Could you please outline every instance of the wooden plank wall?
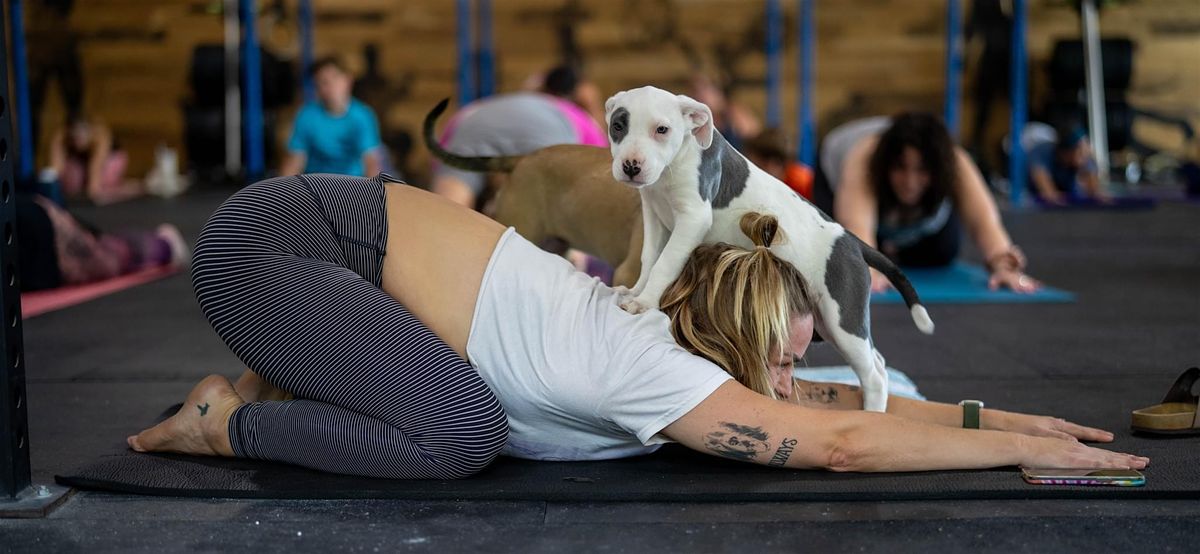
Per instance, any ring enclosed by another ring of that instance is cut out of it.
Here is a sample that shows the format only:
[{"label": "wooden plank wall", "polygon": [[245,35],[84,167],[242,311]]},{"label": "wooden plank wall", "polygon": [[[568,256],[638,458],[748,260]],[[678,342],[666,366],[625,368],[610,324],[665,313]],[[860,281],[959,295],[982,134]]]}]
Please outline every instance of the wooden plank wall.
[{"label": "wooden plank wall", "polygon": [[[689,42],[710,73],[723,63],[717,51],[735,52],[728,70],[743,83],[735,99],[764,114],[766,94],[761,85],[766,60],[760,49],[764,0],[493,0],[500,90],[514,90],[530,75],[554,63],[560,50],[557,27],[564,17],[571,22],[590,75],[605,94],[647,83],[685,92],[692,67],[679,42]],[[220,2],[205,0],[91,0],[77,3],[70,24],[82,36],[86,110],[110,122],[131,154],[133,174],[140,175],[149,169],[156,144],[169,144],[182,151],[183,121],[180,105],[188,97],[187,74],[191,50],[198,44],[221,42]],[[844,0],[821,2],[817,10],[817,82],[815,104],[821,131],[851,117],[909,109],[941,110],[944,60],[944,3],[940,0]],[[425,112],[440,98],[453,95],[455,86],[454,2],[447,0],[315,0],[317,54],[339,54],[355,71],[362,69],[361,52],[366,43],[378,44],[384,74],[405,84],[402,99],[380,116],[386,126],[416,129]],[[1104,35],[1128,35],[1137,41],[1136,72],[1130,98],[1132,103],[1186,116],[1200,128],[1200,0],[1132,0],[1104,8],[1101,24]],[[1055,39],[1078,35],[1078,21],[1068,1],[1031,0],[1029,45],[1035,92],[1044,85],[1043,64]],[[284,1],[289,19],[278,20],[266,9],[260,27],[264,42],[285,58],[298,53],[293,0]],[[783,98],[785,124],[794,136],[796,51],[794,1],[784,0],[787,32]],[[1136,128],[1139,135],[1160,147],[1182,152],[1185,147],[1177,132],[1149,123]],[[43,112],[46,121],[60,121],[62,103],[50,98]],[[963,121],[970,121],[972,106],[965,104]],[[575,15],[563,16],[567,5]]]}]

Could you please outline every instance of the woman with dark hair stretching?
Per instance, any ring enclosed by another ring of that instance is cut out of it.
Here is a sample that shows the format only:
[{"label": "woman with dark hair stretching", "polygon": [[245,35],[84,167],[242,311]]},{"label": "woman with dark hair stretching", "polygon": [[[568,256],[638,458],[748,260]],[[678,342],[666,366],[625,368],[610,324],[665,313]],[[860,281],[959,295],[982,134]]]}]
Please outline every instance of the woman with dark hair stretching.
[{"label": "woman with dark hair stretching", "polygon": [[[963,429],[958,406],[896,404],[893,413],[817,409],[770,398],[779,379],[743,378],[760,392],[752,391],[714,363],[690,353],[672,339],[669,318],[658,310],[635,316],[621,310],[619,294],[495,222],[439,196],[410,187],[388,184],[386,176],[369,179],[330,175],[302,175],[263,181],[240,190],[213,215],[197,243],[193,279],[200,307],[227,345],[252,369],[236,387],[222,376],[209,376],[191,391],[177,415],[128,439],[132,449],[268,459],[333,472],[392,478],[456,478],[475,474],[499,454],[542,460],[608,459],[648,453],[671,440],[702,452],[766,465],[856,471],[895,471],[1006,466],[1143,468],[1148,459],[1084,446],[1075,439],[1111,441],[1112,434],[1052,419],[984,411],[978,429]],[[756,320],[758,361],[741,366],[765,372],[769,346],[782,351],[792,313],[804,310],[770,249],[775,224],[764,220],[747,231],[759,247],[750,255],[721,255],[720,269],[730,297],[745,302],[737,327]],[[690,346],[718,360],[720,349],[697,335]],[[707,302],[695,306],[704,312],[717,306]]]},{"label": "woman with dark hair stretching", "polygon": [[[941,121],[934,115],[923,113],[903,113],[891,118],[872,118],[843,125],[829,134],[822,145],[821,167],[834,194],[833,215],[847,229],[903,266],[941,266],[950,264],[959,255],[960,227],[964,227],[974,240],[991,274],[989,285],[993,288],[1006,287],[1018,292],[1033,292],[1041,285],[1024,273],[1026,258],[1005,231],[996,206],[979,171],[963,149],[955,145]],[[884,275],[872,270],[872,290],[883,290],[888,284]]]}]

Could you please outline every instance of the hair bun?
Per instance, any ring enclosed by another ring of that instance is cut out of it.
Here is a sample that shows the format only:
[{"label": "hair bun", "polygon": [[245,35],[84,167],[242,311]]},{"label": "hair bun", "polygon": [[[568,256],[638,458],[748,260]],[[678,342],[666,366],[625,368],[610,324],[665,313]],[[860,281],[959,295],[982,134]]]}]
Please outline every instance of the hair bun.
[{"label": "hair bun", "polygon": [[776,216],[753,212],[748,212],[741,217],[740,224],[741,230],[752,242],[757,247],[768,248],[775,244],[775,240],[780,234],[778,222]]}]

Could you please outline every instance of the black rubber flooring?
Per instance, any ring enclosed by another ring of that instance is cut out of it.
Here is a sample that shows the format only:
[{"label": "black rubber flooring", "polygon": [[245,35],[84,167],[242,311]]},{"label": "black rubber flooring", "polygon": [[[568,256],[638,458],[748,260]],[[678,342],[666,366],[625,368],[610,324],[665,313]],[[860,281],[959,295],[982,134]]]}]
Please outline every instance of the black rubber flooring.
[{"label": "black rubber flooring", "polygon": [[[199,500],[79,493],[47,520],[0,520],[0,552],[241,550],[282,551],[629,551],[823,550],[883,552],[930,551],[1194,551],[1200,502],[1189,500],[1013,500],[967,501],[710,503],[400,500]],[[1016,241],[1028,251],[1034,276],[1078,294],[1075,304],[938,306],[930,310],[939,330],[932,338],[918,334],[902,307],[874,308],[874,338],[891,365],[907,372],[929,398],[946,401],[980,397],[991,406],[1055,414],[1094,425],[1123,420],[1130,409],[1157,401],[1180,371],[1200,362],[1200,206],[1166,203],[1150,213],[1012,213],[1005,216]],[[40,483],[115,450],[123,439],[211,371],[234,375],[241,368],[208,327],[197,308],[186,276],[180,275],[25,322],[34,473]],[[82,212],[85,217],[107,228],[174,220],[192,238],[223,195],[209,192],[173,201],[148,200]],[[819,349],[810,356],[811,364],[839,363],[836,353]]]}]

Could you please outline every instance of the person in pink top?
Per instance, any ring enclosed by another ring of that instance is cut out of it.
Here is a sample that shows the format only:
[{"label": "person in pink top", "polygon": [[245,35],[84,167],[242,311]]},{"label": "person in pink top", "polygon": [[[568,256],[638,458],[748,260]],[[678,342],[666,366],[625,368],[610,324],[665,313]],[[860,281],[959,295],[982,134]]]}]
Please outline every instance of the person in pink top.
[{"label": "person in pink top", "polygon": [[[587,93],[593,90],[579,80],[577,73],[568,66],[560,66],[547,73],[537,91],[517,92],[486,97],[463,106],[450,120],[440,138],[441,145],[453,153],[466,156],[499,156],[520,155],[555,144],[580,144],[604,147],[608,145],[605,133],[596,120],[578,101],[600,96]],[[467,207],[480,207],[488,185],[486,175],[436,163],[432,186],[433,191]]]},{"label": "person in pink top", "polygon": [[58,192],[64,199],[87,199],[99,205],[122,201],[141,195],[143,191],[139,182],[125,180],[125,175],[128,163],[128,156],[116,143],[111,128],[103,122],[89,118],[77,111],[68,115],[66,126],[56,131],[51,140],[49,169],[61,188]]}]

